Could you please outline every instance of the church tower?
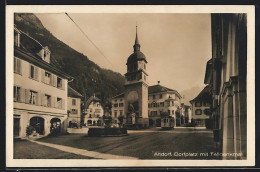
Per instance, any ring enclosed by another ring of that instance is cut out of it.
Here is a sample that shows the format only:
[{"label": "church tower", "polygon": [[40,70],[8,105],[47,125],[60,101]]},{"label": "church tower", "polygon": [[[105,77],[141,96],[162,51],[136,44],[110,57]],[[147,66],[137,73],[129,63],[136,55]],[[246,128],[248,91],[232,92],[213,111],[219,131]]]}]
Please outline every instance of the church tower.
[{"label": "church tower", "polygon": [[148,81],[147,83],[148,75],[146,69],[147,61],[145,55],[140,51],[140,47],[141,47],[138,40],[137,29],[137,25],[136,27],[136,34],[135,43],[133,47],[134,51],[128,58],[126,63],[127,67],[127,72],[125,75],[125,95],[124,93],[126,119],[125,124],[128,125],[137,125],[140,127],[148,127],[149,125],[148,112]]}]

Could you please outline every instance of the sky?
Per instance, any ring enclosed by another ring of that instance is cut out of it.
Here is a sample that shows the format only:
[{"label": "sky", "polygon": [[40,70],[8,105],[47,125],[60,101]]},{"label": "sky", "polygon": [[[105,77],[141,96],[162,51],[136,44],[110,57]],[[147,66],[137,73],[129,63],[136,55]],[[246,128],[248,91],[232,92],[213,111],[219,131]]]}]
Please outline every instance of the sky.
[{"label": "sky", "polygon": [[[148,13],[69,13],[70,17],[75,21],[88,37],[88,40],[83,34],[69,18],[69,17],[62,13],[54,14],[41,13],[36,15],[41,21],[45,28],[49,30],[53,35],[74,49],[82,53],[101,67],[121,73],[123,76],[126,72],[126,63],[127,59],[133,52],[133,47],[135,39],[136,29],[136,24],[138,27],[138,37],[141,47],[140,51],[144,53],[148,61],[147,68],[149,85],[155,85],[159,80],[161,85],[180,91],[186,90],[195,87],[200,87],[205,86],[203,85],[206,67],[206,63],[211,57],[211,27],[210,14],[200,14]],[[91,40],[101,51],[105,56],[102,55],[89,40]]]}]

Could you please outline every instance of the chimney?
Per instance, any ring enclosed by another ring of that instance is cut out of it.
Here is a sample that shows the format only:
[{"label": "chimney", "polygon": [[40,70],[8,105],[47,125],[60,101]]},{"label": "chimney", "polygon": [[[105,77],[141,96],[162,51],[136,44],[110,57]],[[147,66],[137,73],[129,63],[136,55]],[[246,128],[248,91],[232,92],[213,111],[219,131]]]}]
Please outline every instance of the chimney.
[{"label": "chimney", "polygon": [[158,81],[158,85],[160,85],[160,81]]}]

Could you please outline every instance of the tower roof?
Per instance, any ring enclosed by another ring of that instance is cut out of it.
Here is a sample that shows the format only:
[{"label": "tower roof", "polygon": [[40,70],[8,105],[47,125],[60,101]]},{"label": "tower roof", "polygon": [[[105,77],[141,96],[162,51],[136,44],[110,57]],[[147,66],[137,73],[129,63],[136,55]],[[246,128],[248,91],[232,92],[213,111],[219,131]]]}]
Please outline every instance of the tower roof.
[{"label": "tower roof", "polygon": [[134,49],[134,53],[133,53],[129,56],[127,60],[127,64],[128,64],[132,62],[143,60],[147,63],[147,61],[145,55],[140,51],[140,47],[141,47],[139,43],[137,29],[137,25],[136,27],[136,34],[135,43],[133,47]]}]

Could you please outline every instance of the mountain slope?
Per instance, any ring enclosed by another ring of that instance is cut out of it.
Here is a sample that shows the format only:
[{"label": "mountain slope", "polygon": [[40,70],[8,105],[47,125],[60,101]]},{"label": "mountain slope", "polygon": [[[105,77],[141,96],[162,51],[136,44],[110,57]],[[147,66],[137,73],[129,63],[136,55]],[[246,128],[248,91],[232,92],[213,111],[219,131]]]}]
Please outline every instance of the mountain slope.
[{"label": "mountain slope", "polygon": [[[48,46],[51,52],[51,62],[58,68],[64,72],[75,78],[73,81],[68,84],[80,93],[89,97],[95,93],[101,99],[103,103],[107,102],[111,97],[122,92],[124,89],[124,77],[119,73],[114,72],[110,70],[100,68],[98,65],[88,59],[88,57],[76,51],[58,39],[54,36],[43,26],[41,22],[34,14],[28,13],[16,13],[14,19],[14,23],[17,27],[19,29],[26,33],[38,41],[44,46]],[[30,49],[29,45],[23,45]]]},{"label": "mountain slope", "polygon": [[190,105],[189,101],[193,99],[202,91],[204,87],[200,87],[196,86],[198,87],[193,87],[189,89],[181,91],[181,93],[184,97],[183,96],[182,103],[183,103],[187,105]]}]

